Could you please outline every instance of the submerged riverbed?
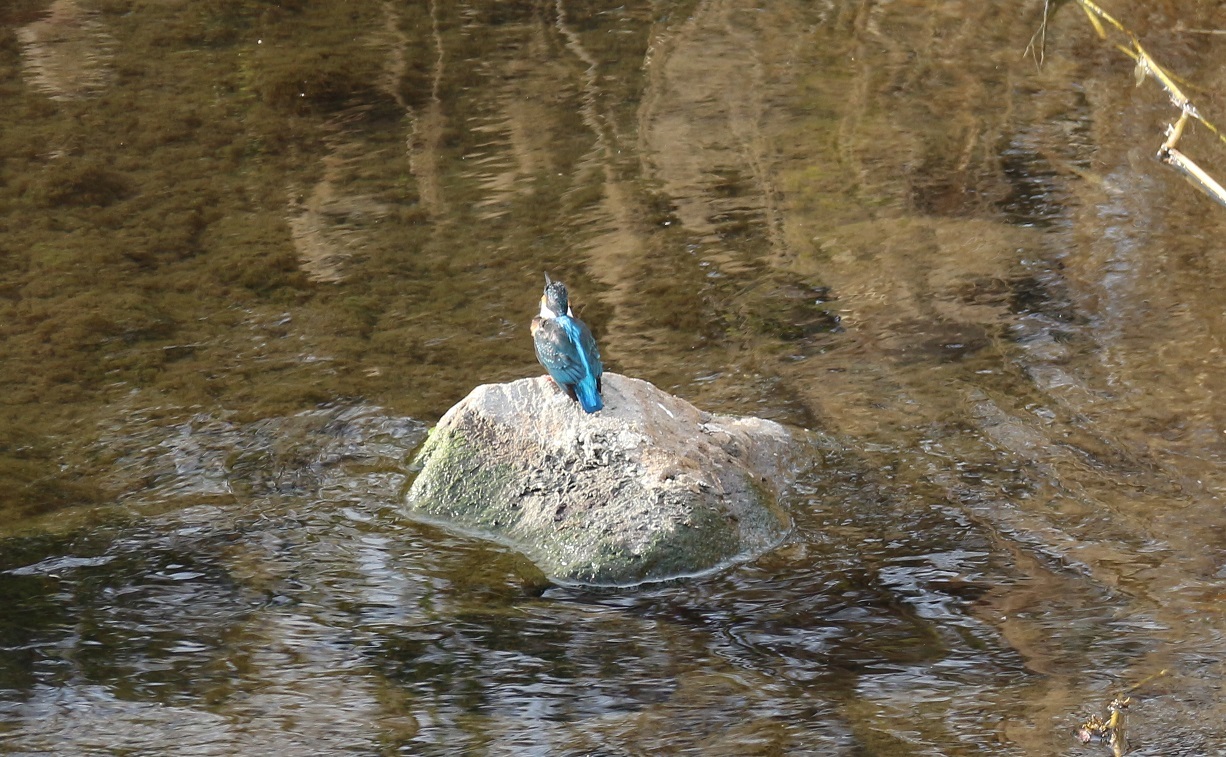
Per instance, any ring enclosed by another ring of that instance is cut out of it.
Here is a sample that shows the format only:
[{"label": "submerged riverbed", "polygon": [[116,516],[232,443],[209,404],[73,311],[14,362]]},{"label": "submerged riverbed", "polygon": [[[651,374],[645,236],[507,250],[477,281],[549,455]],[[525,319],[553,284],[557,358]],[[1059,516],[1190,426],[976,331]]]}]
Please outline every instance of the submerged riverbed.
[{"label": "submerged riverbed", "polygon": [[[0,14],[0,576],[0,752],[18,754],[1111,754],[1074,738],[1079,724],[1136,684],[1125,720],[1134,755],[1226,753],[1221,681],[1226,671],[1226,474],[1223,211],[1153,158],[1177,112],[1069,3],[1051,18],[1042,69],[1021,54],[1040,23],[1042,3],[674,0],[620,4],[509,1],[11,0]],[[566,281],[611,370],[649,380],[707,410],[772,418],[817,430],[823,462],[789,502],[796,528],[780,549],[711,577],[606,593],[551,586],[519,555],[405,520],[397,505],[413,475],[408,462],[430,424],[476,385],[538,374],[528,332],[545,271]],[[1214,2],[1118,3],[1108,8],[1184,79],[1208,118],[1226,123],[1224,16]],[[1201,127],[1181,146],[1213,173],[1226,151]]]}]

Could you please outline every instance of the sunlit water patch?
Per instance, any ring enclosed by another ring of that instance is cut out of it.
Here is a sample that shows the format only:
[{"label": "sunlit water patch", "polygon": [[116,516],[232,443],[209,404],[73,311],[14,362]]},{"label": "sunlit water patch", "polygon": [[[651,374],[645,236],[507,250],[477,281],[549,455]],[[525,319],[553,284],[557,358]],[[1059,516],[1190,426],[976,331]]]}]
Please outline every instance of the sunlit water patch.
[{"label": "sunlit water patch", "polygon": [[116,41],[95,12],[76,0],[54,0],[47,11],[45,17],[20,28],[17,34],[22,46],[24,72],[31,86],[55,100],[66,100],[88,96],[101,90],[113,76],[109,64]]}]

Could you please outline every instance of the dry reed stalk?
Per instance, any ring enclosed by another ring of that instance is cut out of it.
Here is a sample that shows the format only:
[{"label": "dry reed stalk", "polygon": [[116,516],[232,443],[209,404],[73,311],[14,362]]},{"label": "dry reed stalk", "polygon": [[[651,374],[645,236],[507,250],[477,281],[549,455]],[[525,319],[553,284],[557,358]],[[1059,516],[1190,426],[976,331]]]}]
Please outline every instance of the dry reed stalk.
[{"label": "dry reed stalk", "polygon": [[[1167,128],[1166,138],[1155,157],[1178,171],[1194,185],[1220,204],[1226,207],[1226,189],[1177,148],[1189,118],[1197,120],[1221,141],[1226,143],[1226,136],[1212,123],[1203,116],[1178,85],[1175,77],[1153,59],[1129,29],[1091,0],[1075,0],[1085,13],[1101,40],[1109,41],[1111,36],[1108,26],[1126,38],[1126,44],[1114,42],[1115,47],[1136,62],[1135,76],[1138,87],[1147,79],[1153,79],[1166,91],[1172,103],[1181,112],[1178,121]],[[1026,54],[1034,55],[1038,64],[1042,65],[1051,0],[1045,0],[1041,25],[1027,46]]]}]

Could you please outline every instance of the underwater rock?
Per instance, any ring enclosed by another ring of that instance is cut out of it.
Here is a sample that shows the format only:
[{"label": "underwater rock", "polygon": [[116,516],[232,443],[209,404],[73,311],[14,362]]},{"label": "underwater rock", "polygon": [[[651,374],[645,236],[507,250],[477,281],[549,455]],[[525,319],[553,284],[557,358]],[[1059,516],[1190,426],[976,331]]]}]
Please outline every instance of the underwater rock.
[{"label": "underwater rock", "polygon": [[591,585],[629,585],[697,574],[757,555],[779,544],[791,524],[781,500],[799,473],[814,463],[814,450],[805,432],[762,419],[709,414],[641,380],[605,372],[603,380],[604,410],[588,416],[545,376],[477,387],[439,421],[414,463],[422,469],[406,497],[409,516],[506,544],[523,553],[554,582]]}]

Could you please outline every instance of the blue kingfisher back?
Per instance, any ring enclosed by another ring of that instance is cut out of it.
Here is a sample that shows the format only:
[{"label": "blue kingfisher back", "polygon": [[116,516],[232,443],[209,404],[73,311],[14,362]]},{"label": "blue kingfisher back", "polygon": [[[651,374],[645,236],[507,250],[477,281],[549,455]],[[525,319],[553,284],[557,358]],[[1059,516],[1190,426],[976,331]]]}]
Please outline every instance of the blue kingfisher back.
[{"label": "blue kingfisher back", "polygon": [[540,301],[540,313],[532,320],[531,329],[537,358],[553,380],[558,385],[589,414],[602,409],[601,380],[603,369],[598,348],[589,328],[574,316],[569,305],[567,288],[561,281],[551,281],[546,274],[546,285]]}]

